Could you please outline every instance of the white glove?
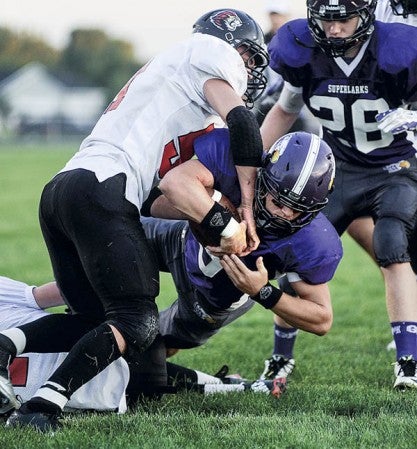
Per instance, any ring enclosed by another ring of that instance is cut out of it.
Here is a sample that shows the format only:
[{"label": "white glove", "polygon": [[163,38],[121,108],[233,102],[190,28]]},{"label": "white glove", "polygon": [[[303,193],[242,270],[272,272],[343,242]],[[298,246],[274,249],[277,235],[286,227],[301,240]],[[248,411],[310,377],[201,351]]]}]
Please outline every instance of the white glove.
[{"label": "white glove", "polygon": [[386,133],[398,134],[407,131],[416,131],[417,127],[417,111],[408,110],[401,108],[396,109],[391,109],[384,112],[376,115],[376,120],[378,123],[378,128]]}]

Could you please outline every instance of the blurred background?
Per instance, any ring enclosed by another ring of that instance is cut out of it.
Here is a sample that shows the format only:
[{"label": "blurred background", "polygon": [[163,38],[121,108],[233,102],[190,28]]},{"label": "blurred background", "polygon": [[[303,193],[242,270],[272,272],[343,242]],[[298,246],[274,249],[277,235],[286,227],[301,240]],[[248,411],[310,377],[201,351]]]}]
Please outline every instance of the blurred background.
[{"label": "blurred background", "polygon": [[100,2],[85,0],[60,1],[44,0],[35,4],[28,0],[20,0],[8,4],[0,16],[0,143],[15,139],[36,138],[58,139],[62,136],[82,137],[88,133],[105,107],[135,71],[154,55],[172,44],[189,36],[194,21],[208,10],[229,7],[243,10],[256,19],[266,34],[290,18],[305,17],[305,0],[213,0],[206,2],[195,0],[185,0],[173,2],[167,0]]}]

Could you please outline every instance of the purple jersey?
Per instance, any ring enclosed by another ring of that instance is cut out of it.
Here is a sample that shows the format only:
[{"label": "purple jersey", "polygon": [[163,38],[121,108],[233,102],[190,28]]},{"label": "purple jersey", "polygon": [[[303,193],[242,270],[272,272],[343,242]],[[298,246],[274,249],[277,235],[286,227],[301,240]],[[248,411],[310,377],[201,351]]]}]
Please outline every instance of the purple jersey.
[{"label": "purple jersey", "polygon": [[314,116],[318,118],[323,128],[323,138],[331,147],[336,157],[354,164],[365,166],[384,166],[413,156],[415,152],[412,141],[408,139],[405,132],[395,136],[381,132],[377,127],[375,116],[380,112],[399,107],[403,104],[417,101],[417,28],[397,23],[388,23],[376,22],[374,31],[369,41],[364,44],[356,57],[348,61],[341,58],[328,57],[314,42],[305,18],[289,22],[280,29],[270,43],[268,48],[271,58],[271,67],[292,85],[302,89],[303,100]]},{"label": "purple jersey", "polygon": [[[342,255],[342,248],[340,240],[335,230],[328,220],[320,212],[309,224],[290,236],[280,237],[265,233],[259,235],[261,242],[257,250],[242,259],[251,270],[256,270],[256,260],[259,256],[263,256],[265,266],[268,271],[270,280],[280,273],[297,273],[302,280],[310,284],[318,284],[327,282],[332,278]],[[210,256],[196,240],[190,232],[186,244],[185,259],[187,271],[192,283],[204,295],[207,300],[217,307],[225,309],[229,307],[232,303],[238,301],[242,294],[233,284],[223,270],[217,258]],[[215,180],[214,188],[224,194],[238,207],[240,200],[239,185],[237,175],[229,149],[229,135],[227,129],[219,129],[195,140],[195,152],[201,163],[205,165],[213,175]]]}]

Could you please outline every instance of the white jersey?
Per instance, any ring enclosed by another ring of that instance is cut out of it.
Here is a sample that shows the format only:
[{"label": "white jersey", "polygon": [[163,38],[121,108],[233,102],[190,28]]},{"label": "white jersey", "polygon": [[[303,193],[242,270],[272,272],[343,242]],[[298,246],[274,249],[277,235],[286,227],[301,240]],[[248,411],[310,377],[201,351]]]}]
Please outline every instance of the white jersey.
[{"label": "white jersey", "polygon": [[392,10],[389,0],[378,0],[375,12],[376,21],[377,20],[388,23],[395,22],[407,24],[413,26],[417,26],[417,15],[413,14],[407,15],[409,16],[405,18],[402,16],[395,15]]},{"label": "white jersey", "polygon": [[[85,384],[72,395],[64,410],[77,409],[110,410],[118,410],[121,414],[127,410],[125,394],[125,390],[129,381],[129,368],[124,358],[119,358],[91,380]],[[59,366],[66,357],[68,353],[25,353],[15,358],[10,367],[10,376],[15,392],[24,402],[29,400]],[[49,314],[40,309],[35,300],[32,292],[33,288],[24,283],[0,276],[0,331],[28,323]]]},{"label": "white jersey", "polygon": [[240,97],[247,89],[247,73],[243,60],[237,51],[229,44],[214,36],[196,33],[189,38],[157,56],[134,75],[109,106],[97,123],[92,132],[82,143],[79,151],[67,164],[62,171],[66,171],[77,168],[84,168],[94,172],[100,182],[121,172],[127,174],[126,198],[139,208],[153,187],[168,170],[193,156],[192,140],[199,135],[211,129],[219,120],[218,114],[209,105],[204,95],[203,88],[206,81],[213,78],[226,80]]}]

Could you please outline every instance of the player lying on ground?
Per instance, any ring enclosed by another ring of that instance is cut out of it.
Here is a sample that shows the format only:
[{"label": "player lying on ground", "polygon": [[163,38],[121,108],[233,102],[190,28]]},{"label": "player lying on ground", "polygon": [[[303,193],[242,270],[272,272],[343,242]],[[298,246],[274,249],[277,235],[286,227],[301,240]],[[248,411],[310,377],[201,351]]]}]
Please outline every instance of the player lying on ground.
[{"label": "player lying on ground", "polygon": [[[128,364],[121,356],[72,395],[65,409],[66,411],[77,410],[89,410],[126,412],[128,406],[136,403],[138,393],[146,394],[149,390],[145,388],[138,392],[138,383],[131,377]],[[22,282],[0,276],[0,331],[16,326],[33,321],[49,313],[43,309],[51,307],[65,305],[54,282],[37,287],[28,285]],[[285,388],[285,379],[277,383],[250,382],[237,376],[227,376],[227,367],[223,367],[218,374],[213,376],[196,370],[192,370],[172,363],[167,363],[168,384],[173,387],[165,392],[188,391],[194,391],[207,394],[234,391],[252,391],[269,393],[278,398]],[[67,353],[27,353],[16,357],[10,367],[10,377],[17,397],[23,402],[30,398],[39,387],[60,364],[66,357]]]}]

